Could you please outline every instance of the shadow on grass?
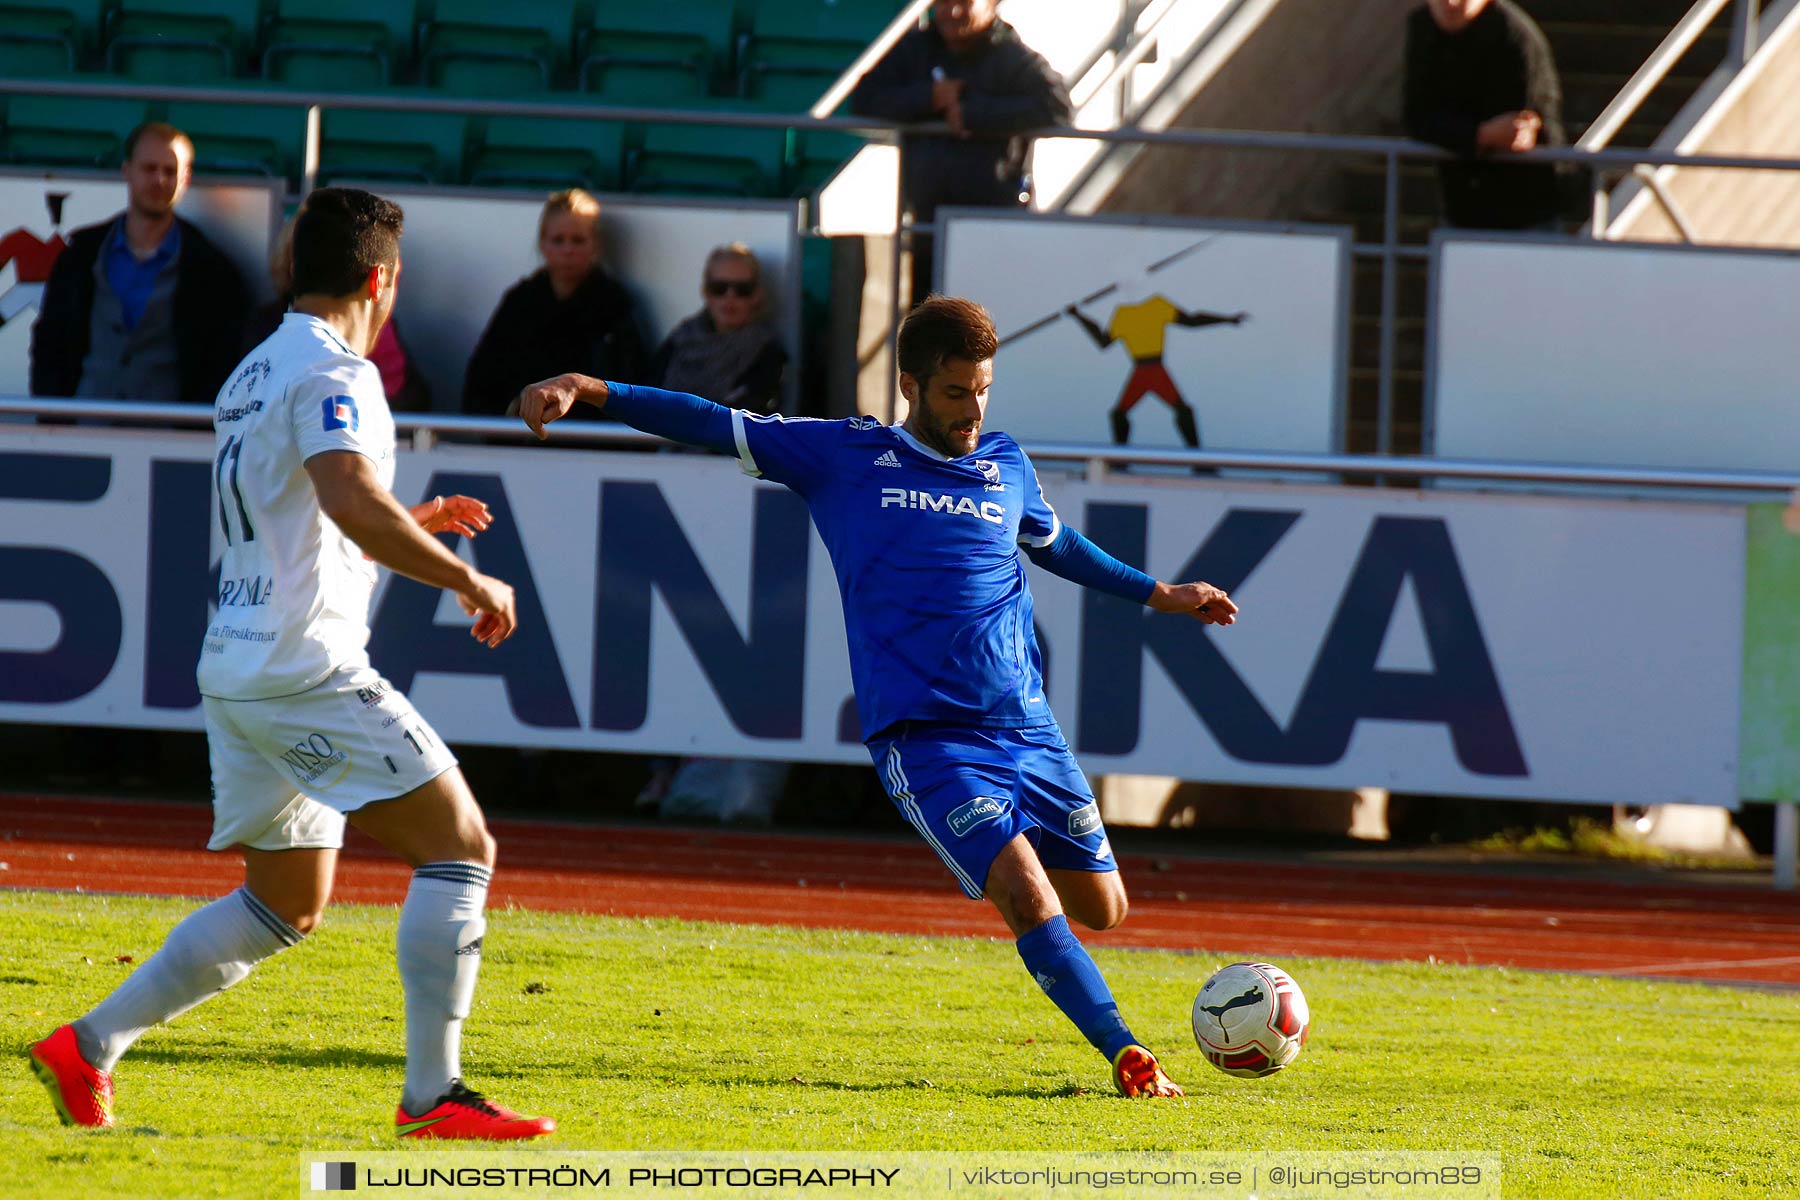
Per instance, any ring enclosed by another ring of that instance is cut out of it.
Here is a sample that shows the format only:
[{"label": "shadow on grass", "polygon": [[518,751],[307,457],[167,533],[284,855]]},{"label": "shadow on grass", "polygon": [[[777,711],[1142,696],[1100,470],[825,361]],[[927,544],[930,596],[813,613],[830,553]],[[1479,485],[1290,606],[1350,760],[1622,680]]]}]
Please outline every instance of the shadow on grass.
[{"label": "shadow on grass", "polygon": [[707,1083],[720,1086],[877,1094],[903,1094],[911,1091],[936,1092],[994,1098],[1047,1099],[1073,1097],[1086,1094],[1091,1090],[1073,1084],[1060,1087],[975,1087],[939,1084],[926,1079],[852,1080],[792,1076],[784,1079],[749,1075],[721,1076],[696,1072],[671,1075],[665,1072],[647,1074],[640,1071],[616,1070],[608,1073],[609,1077],[621,1081],[654,1084],[668,1082]]},{"label": "shadow on grass", "polygon": [[346,1046],[271,1047],[266,1045],[237,1045],[228,1042],[176,1047],[133,1048],[129,1057],[134,1060],[176,1065],[193,1065],[226,1062],[302,1068],[337,1068],[354,1067],[387,1069],[404,1069],[404,1055],[372,1051]]}]

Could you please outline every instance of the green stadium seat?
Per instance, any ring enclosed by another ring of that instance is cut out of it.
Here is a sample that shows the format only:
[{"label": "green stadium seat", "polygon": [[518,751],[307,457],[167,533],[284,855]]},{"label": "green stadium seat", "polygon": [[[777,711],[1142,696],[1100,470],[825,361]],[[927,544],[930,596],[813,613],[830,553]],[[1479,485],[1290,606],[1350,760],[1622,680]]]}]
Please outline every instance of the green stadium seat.
[{"label": "green stadium seat", "polygon": [[574,186],[601,191],[618,190],[624,149],[624,126],[613,121],[510,117],[489,118],[469,173],[469,183],[550,190]]},{"label": "green stadium seat", "polygon": [[352,179],[454,184],[462,181],[468,123],[462,115],[326,108],[322,113],[320,179]]},{"label": "green stadium seat", "polygon": [[638,0],[598,0],[591,26],[582,32],[578,52],[580,87],[615,95],[614,85],[602,82],[611,74],[622,69],[665,71],[672,76],[691,74],[698,87],[672,92],[676,95],[701,95],[711,90],[731,50],[734,13],[731,0],[694,0],[668,5],[645,4]]},{"label": "green stadium seat", "polygon": [[167,121],[189,134],[195,144],[195,171],[210,174],[252,174],[297,180],[305,141],[305,109],[292,105],[256,105],[177,102],[169,106]]},{"label": "green stadium seat", "polygon": [[801,68],[790,62],[762,70],[746,77],[746,94],[759,108],[788,113],[807,113],[852,59],[832,58],[832,65],[822,65],[812,68]]},{"label": "green stadium seat", "polygon": [[410,62],[413,37],[413,8],[409,0],[373,4],[366,0],[279,0],[265,31],[262,70],[266,78],[300,88],[351,91],[379,89],[391,84]]},{"label": "green stadium seat", "polygon": [[190,83],[236,76],[248,47],[254,43],[259,19],[259,0],[119,0],[106,33],[106,60],[108,69],[138,81],[164,83],[176,81]]},{"label": "green stadium seat", "polygon": [[420,48],[421,82],[460,94],[494,96],[526,94],[554,87],[574,31],[574,0],[508,0],[503,5],[484,0],[438,0],[434,17],[423,29]]},{"label": "green stadium seat", "polygon": [[648,126],[638,147],[628,152],[628,190],[640,193],[756,197],[778,194],[785,174],[789,133],[779,129],[678,125]]},{"label": "green stadium seat", "polygon": [[25,78],[67,74],[81,68],[95,37],[102,16],[100,0],[89,0],[85,3],[42,4],[0,4],[0,77]]},{"label": "green stadium seat", "polygon": [[663,107],[687,107],[706,97],[705,83],[700,73],[686,65],[629,62],[622,60],[593,61],[584,62],[581,85],[595,96],[614,104]]},{"label": "green stadium seat", "polygon": [[147,118],[144,101],[101,98],[19,95],[6,96],[4,130],[0,135],[0,162],[106,168],[119,166],[123,156],[123,142],[128,133]]},{"label": "green stadium seat", "polygon": [[841,74],[896,15],[899,5],[870,0],[766,0],[757,9],[752,27],[740,51],[739,88],[742,95],[767,103],[779,97],[786,102],[811,90],[801,106],[809,105]]}]

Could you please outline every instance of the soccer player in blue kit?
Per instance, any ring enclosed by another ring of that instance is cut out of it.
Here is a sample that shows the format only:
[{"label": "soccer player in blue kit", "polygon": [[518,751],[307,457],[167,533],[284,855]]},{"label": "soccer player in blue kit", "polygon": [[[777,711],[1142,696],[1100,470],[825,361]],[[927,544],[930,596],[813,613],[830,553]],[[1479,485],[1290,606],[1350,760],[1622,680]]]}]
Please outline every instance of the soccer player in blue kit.
[{"label": "soccer player in blue kit", "polygon": [[894,804],[944,861],[969,897],[990,899],[1012,931],[1024,965],[1036,982],[1112,1065],[1114,1081],[1126,1097],[1183,1095],[1129,1030],[1098,967],[1069,928],[1069,917],[1092,930],[1115,928],[1126,916],[1127,898],[1094,797],[1046,702],[1024,557],[1079,584],[1210,624],[1231,625],[1237,608],[1223,591],[1206,583],[1165,584],[1113,558],[1056,518],[1025,453],[1006,433],[982,431],[998,340],[986,310],[968,299],[933,295],[908,314],[898,336],[898,366],[910,416],[896,428],[865,417],[834,421],[751,415],[695,396],[565,374],[530,386],[518,396],[518,412],[538,435],[582,400],[641,430],[735,456],[746,473],[787,485],[805,499],[838,576],[863,737]]}]

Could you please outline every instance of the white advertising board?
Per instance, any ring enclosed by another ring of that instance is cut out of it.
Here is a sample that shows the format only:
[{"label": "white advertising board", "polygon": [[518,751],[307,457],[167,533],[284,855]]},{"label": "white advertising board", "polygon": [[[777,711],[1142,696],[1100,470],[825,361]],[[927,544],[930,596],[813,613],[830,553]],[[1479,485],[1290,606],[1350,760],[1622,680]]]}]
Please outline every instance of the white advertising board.
[{"label": "white advertising board", "polygon": [[1792,401],[1800,376],[1800,340],[1794,336],[1795,297],[1800,295],[1800,253],[1439,234],[1433,241],[1433,316],[1427,380],[1427,452],[1448,457],[1627,467],[1788,471],[1800,441],[1800,409]]},{"label": "white advertising board", "polygon": [[[991,312],[1002,340],[995,362],[994,417],[1023,442],[1104,443],[1118,440],[1114,414],[1123,410],[1132,445],[1179,448],[1187,442],[1178,420],[1181,403],[1191,407],[1203,449],[1331,453],[1341,447],[1348,275],[1349,232],[1327,227],[1226,225],[1125,218],[1068,218],[948,208],[939,212],[937,291],[979,299]],[[1072,304],[1102,333],[1099,340],[1065,310]],[[1242,323],[1199,323],[1242,314]]]},{"label": "white advertising board", "polygon": [[[1206,578],[1229,589],[1245,610],[1237,626],[1214,630],[1033,573],[1051,699],[1087,770],[1162,773],[1196,780],[1609,803],[1735,803],[1744,602],[1745,513],[1736,507],[1161,481],[1095,485],[1046,473],[1045,488],[1063,518],[1120,557],[1165,578]],[[401,500],[454,491],[479,495],[495,510],[495,527],[459,550],[518,589],[520,633],[495,652],[476,644],[452,601],[407,581],[386,584],[374,615],[374,660],[454,742],[860,763],[841,613],[831,568],[797,496],[747,479],[724,457],[446,445],[398,457]],[[0,721],[199,728],[192,671],[212,592],[211,439],[205,435],[0,426]],[[1681,580],[1682,610],[1702,619],[1671,619],[1668,580]]]},{"label": "white advertising board", "polygon": [[[44,257],[43,247],[59,235],[65,238],[76,229],[111,218],[124,208],[124,181],[116,174],[87,172],[71,175],[0,171],[0,278],[0,395],[28,395],[30,331],[52,257]],[[261,300],[273,295],[267,265],[269,241],[280,220],[281,195],[274,180],[196,180],[177,209],[179,215],[192,222],[237,263],[253,296]]]}]

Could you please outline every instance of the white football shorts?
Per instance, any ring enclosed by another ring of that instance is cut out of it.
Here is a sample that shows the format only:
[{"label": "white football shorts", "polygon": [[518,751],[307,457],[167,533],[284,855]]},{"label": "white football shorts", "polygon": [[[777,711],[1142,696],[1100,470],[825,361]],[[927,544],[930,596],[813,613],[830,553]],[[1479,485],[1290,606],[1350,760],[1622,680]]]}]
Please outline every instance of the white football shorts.
[{"label": "white football shorts", "polygon": [[457,760],[407,698],[370,667],[341,668],[314,688],[293,696],[245,702],[203,697],[213,791],[214,829],[207,848],[221,851],[239,843],[257,849],[342,848],[346,815],[370,803],[405,795],[456,765]]}]

